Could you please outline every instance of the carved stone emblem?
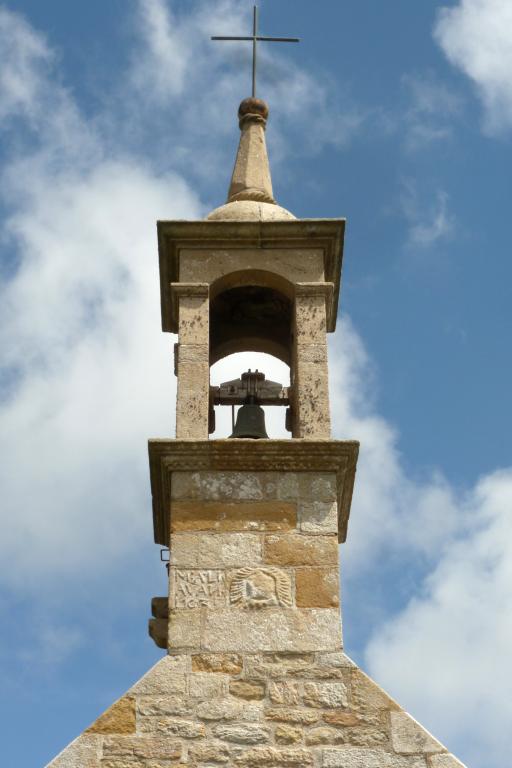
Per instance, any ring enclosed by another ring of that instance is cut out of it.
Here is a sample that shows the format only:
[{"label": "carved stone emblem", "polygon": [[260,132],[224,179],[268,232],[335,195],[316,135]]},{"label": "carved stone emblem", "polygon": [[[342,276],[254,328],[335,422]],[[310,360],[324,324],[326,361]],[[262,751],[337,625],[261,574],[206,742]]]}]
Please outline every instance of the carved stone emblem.
[{"label": "carved stone emblem", "polygon": [[223,607],[226,603],[226,589],[224,572],[215,570],[183,570],[173,569],[173,587],[171,592],[172,598],[172,608],[197,608],[201,607],[216,608]]},{"label": "carved stone emblem", "polygon": [[286,572],[276,568],[244,568],[235,572],[230,583],[229,598],[231,604],[246,608],[258,608],[272,606],[281,606],[290,607],[292,603],[292,597],[290,577]]}]

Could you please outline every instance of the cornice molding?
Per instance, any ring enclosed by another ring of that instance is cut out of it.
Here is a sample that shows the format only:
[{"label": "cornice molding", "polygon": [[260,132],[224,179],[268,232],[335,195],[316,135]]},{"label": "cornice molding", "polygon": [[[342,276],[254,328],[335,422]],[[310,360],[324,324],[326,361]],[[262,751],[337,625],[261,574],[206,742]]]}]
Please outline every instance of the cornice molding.
[{"label": "cornice molding", "polygon": [[184,440],[152,439],[148,443],[149,455],[155,543],[169,546],[170,527],[172,474],[176,471],[248,471],[335,472],[337,477],[338,513],[338,538],[341,543],[346,540],[359,446],[357,441],[317,440],[300,439],[278,440],[225,439],[221,440]]}]

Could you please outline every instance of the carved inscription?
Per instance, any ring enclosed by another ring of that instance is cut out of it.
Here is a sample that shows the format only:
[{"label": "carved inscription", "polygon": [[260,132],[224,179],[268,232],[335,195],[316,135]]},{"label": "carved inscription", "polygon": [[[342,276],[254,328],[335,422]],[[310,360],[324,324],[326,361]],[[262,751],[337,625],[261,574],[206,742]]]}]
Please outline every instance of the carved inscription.
[{"label": "carved inscription", "polygon": [[224,607],[226,601],[226,585],[224,572],[215,570],[183,570],[173,569],[172,608],[197,608],[201,607],[216,608]]},{"label": "carved inscription", "polygon": [[231,579],[229,595],[230,603],[245,608],[259,608],[271,606],[283,606],[288,607],[292,605],[292,594],[290,577],[286,572],[276,568],[244,568],[235,572]]}]

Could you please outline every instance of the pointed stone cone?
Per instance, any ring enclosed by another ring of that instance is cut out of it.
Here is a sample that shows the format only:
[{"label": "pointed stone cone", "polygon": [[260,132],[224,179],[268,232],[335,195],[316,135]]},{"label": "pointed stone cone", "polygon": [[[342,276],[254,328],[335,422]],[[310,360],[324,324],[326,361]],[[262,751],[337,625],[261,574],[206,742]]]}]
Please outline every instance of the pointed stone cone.
[{"label": "pointed stone cone", "polygon": [[241,135],[236,159],[228,195],[228,203],[236,201],[250,201],[270,203],[275,205],[265,138],[266,123],[269,111],[266,103],[260,99],[248,98],[241,102],[238,113]]}]

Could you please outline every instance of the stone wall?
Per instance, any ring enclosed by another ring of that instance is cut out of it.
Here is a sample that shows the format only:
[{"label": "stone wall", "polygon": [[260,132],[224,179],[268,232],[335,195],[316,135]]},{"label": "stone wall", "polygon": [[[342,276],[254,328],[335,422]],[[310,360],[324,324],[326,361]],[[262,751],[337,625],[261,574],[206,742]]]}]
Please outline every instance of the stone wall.
[{"label": "stone wall", "polygon": [[[321,651],[338,650],[342,647],[339,600],[339,569],[337,535],[337,486],[335,473],[301,472],[220,472],[173,472],[171,484],[171,521],[168,644],[170,652],[193,650],[249,652],[262,651]],[[152,635],[161,634],[166,618],[152,621]]]},{"label": "stone wall", "polygon": [[165,657],[59,756],[50,764],[51,768],[165,768],[173,766],[243,768],[278,768],[310,766],[314,768],[463,768],[462,764],[422,728],[342,653],[338,651],[325,653],[186,653]]}]

